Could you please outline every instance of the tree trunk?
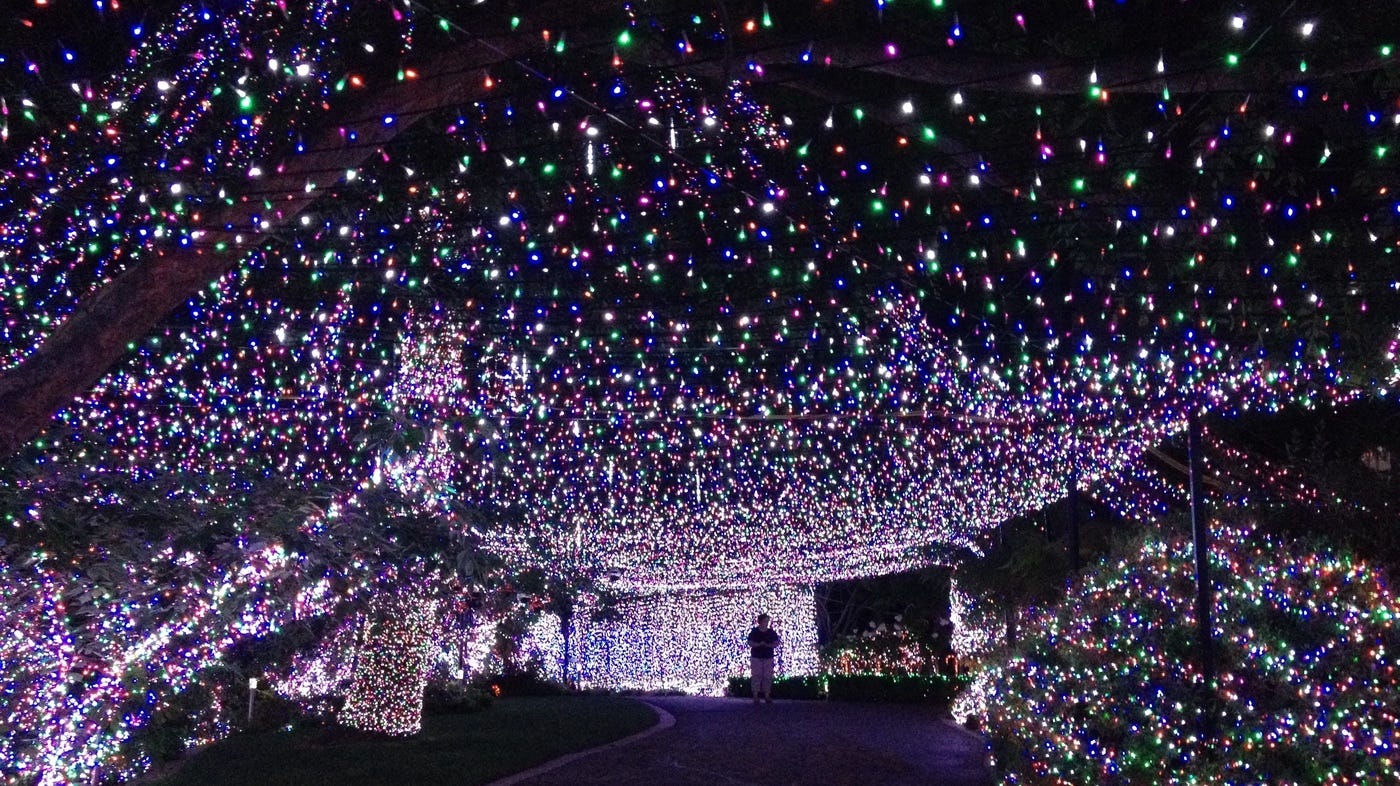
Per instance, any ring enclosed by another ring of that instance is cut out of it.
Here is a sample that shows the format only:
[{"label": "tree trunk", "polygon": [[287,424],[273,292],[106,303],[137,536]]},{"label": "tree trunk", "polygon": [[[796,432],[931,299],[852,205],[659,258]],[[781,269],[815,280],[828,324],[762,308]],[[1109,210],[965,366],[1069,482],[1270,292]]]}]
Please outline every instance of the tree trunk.
[{"label": "tree trunk", "polygon": [[1004,611],[1004,617],[1007,645],[1013,647],[1017,645],[1019,636],[1018,627],[1018,616],[1015,604],[1009,599],[1005,602]]},{"label": "tree trunk", "polygon": [[571,651],[572,613],[560,614],[560,628],[563,640],[561,666],[561,674],[562,682],[567,686],[573,685],[570,679]]},{"label": "tree trunk", "polygon": [[380,598],[366,620],[366,626],[357,656],[352,687],[338,719],[342,725],[362,730],[400,736],[416,734],[421,728],[423,698],[428,672],[432,626],[436,618],[436,602],[410,593]]},{"label": "tree trunk", "polygon": [[[523,54],[539,46],[533,39],[517,36],[495,43],[474,40],[441,55],[420,68],[419,77],[382,88],[362,104],[345,106],[341,122],[328,121],[311,152],[291,157],[268,169],[274,175],[255,183],[257,196],[244,195],[223,209],[212,208],[191,228],[203,247],[226,241],[228,248],[223,253],[197,248],[175,247],[153,249],[146,259],[121,273],[88,298],[41,343],[37,350],[0,376],[0,457],[11,455],[44,431],[54,414],[93,388],[157,323],[237,265],[266,239],[292,222],[333,187],[336,178],[374,155],[411,123],[384,124],[378,120],[387,115],[416,116],[440,104],[446,95],[465,104],[483,95],[487,65]],[[354,146],[345,145],[341,127],[353,124],[360,136]],[[253,228],[266,221],[265,229]]]}]

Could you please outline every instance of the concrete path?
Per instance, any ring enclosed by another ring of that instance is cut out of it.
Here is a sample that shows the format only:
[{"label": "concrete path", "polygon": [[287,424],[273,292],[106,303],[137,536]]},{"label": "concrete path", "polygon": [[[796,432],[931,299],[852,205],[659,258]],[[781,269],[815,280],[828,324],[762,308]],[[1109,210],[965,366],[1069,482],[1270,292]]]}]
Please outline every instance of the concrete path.
[{"label": "concrete path", "polygon": [[700,697],[650,697],[645,700],[675,717],[674,725],[624,745],[607,747],[515,783],[525,786],[861,786],[989,786],[991,779],[983,767],[984,751],[981,739],[940,719],[929,709],[915,706],[779,700],[770,705],[755,706],[748,700]]}]

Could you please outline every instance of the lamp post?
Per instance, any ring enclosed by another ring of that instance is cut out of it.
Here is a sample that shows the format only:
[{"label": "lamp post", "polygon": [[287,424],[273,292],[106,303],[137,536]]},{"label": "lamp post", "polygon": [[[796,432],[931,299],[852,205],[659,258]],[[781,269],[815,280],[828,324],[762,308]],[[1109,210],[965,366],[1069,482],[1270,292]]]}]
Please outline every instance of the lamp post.
[{"label": "lamp post", "polygon": [[253,717],[255,693],[258,687],[259,681],[257,677],[250,677],[248,680],[248,709],[247,718],[250,725]]}]

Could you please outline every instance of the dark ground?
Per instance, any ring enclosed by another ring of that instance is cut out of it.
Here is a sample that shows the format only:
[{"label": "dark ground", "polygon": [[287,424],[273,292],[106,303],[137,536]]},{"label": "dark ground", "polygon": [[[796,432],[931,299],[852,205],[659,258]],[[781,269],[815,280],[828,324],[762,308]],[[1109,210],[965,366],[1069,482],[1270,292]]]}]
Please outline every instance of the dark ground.
[{"label": "dark ground", "polygon": [[664,697],[646,699],[675,717],[675,725],[634,742],[584,756],[535,777],[505,781],[523,786],[660,786],[795,786],[801,784],[829,786],[990,786],[992,779],[985,769],[982,740],[940,719],[932,709],[917,706],[781,700],[771,705],[755,706],[745,699],[693,697]]}]

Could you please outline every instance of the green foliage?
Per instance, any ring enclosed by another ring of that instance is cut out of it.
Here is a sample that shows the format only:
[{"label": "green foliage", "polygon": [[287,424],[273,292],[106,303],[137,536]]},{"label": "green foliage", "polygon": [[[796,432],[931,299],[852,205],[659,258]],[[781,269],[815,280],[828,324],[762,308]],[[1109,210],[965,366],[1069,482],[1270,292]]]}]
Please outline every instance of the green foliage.
[{"label": "green foliage", "polygon": [[1147,783],[1326,784],[1397,782],[1400,766],[1392,743],[1399,706],[1396,654],[1400,652],[1400,606],[1381,573],[1343,553],[1319,551],[1259,531],[1227,528],[1218,531],[1211,564],[1216,590],[1216,684],[1207,684],[1202,675],[1194,614],[1193,548],[1188,538],[1149,539],[1137,554],[1106,562],[1087,574],[1068,597],[1034,626],[1034,635],[979,676],[977,688],[985,697],[993,758],[1008,784],[1089,783],[1128,786]]},{"label": "green foliage", "polygon": [[264,678],[285,667],[295,655],[304,654],[314,649],[326,635],[335,630],[337,620],[327,616],[293,619],[274,632],[257,637],[238,640],[229,648],[222,660],[222,666],[231,673],[231,684],[244,683],[248,677]]},{"label": "green foliage", "polygon": [[955,692],[967,681],[963,676],[935,675],[829,675],[826,679],[828,695],[832,700],[870,702],[909,703],[924,703],[939,706],[947,706]]},{"label": "green foliage", "polygon": [[[486,581],[497,565],[480,550],[478,532],[462,526],[449,510],[423,507],[387,483],[350,493],[336,486],[214,473],[193,476],[183,473],[92,472],[58,461],[34,465],[17,461],[0,480],[0,520],[7,524],[0,545],[0,574],[27,577],[6,583],[6,606],[0,616],[8,625],[29,622],[49,640],[71,642],[77,668],[63,686],[87,735],[119,734],[122,761],[162,761],[179,754],[186,740],[216,736],[229,729],[267,729],[312,722],[329,707],[308,713],[271,692],[260,693],[251,723],[246,719],[247,678],[269,679],[344,617],[387,588],[409,585],[444,594],[462,591],[462,552],[473,552],[468,571],[474,581]],[[45,651],[24,661],[25,668],[0,683],[7,705],[21,715],[48,702],[45,681],[67,666]],[[321,581],[337,604],[315,619],[291,613],[299,592]],[[1,745],[32,751],[39,738],[22,730],[6,736]],[[242,623],[254,608],[256,619],[282,622],[252,636]],[[62,615],[42,610],[61,598]],[[0,660],[8,660],[18,649],[0,651]],[[216,651],[204,648],[206,641],[220,642]],[[119,683],[98,679],[110,673]]]},{"label": "green foliage", "polygon": [[484,711],[490,708],[494,701],[494,694],[486,687],[460,680],[448,680],[444,681],[430,681],[424,691],[424,713],[467,713]]},{"label": "green foliage", "polygon": [[[827,698],[826,688],[823,677],[818,676],[775,677],[772,687],[772,697],[779,699],[806,700],[823,700]],[[743,697],[747,698],[752,696],[752,686],[750,677],[735,676],[728,679],[726,694],[733,697]]]},{"label": "green foliage", "polygon": [[1224,443],[1272,462],[1279,473],[1279,485],[1260,484],[1249,473],[1236,471],[1235,462],[1217,461],[1217,475],[1232,495],[1248,495],[1250,512],[1264,529],[1305,540],[1321,536],[1391,570],[1400,569],[1400,409],[1394,402],[1365,401],[1334,409],[1313,412],[1296,408],[1268,415],[1244,416],[1210,425],[1212,435]]},{"label": "green foliage", "polygon": [[937,566],[895,574],[855,579],[818,585],[819,628],[825,641],[860,635],[881,625],[899,624],[920,640],[931,642],[944,637],[947,632],[949,571],[946,567]]},{"label": "green foliage", "polygon": [[993,599],[1020,607],[1042,603],[1055,597],[1062,589],[1070,570],[1064,544],[1051,536],[1041,523],[1030,518],[1004,524],[1004,537],[991,545],[984,558],[969,563],[968,569],[959,570],[956,576],[960,589],[975,597]]},{"label": "green foliage", "polygon": [[936,675],[941,673],[947,651],[946,641],[935,643],[918,638],[908,629],[897,623],[892,625],[878,625],[859,635],[841,637],[822,648],[820,655],[823,672],[830,674],[874,674],[890,676]]},{"label": "green foliage", "polygon": [[139,734],[132,736],[122,748],[125,758],[138,759],[144,756],[155,762],[173,761],[184,755],[187,741],[207,728],[214,692],[202,684],[197,684],[188,690],[173,694],[159,705]]},{"label": "green foliage", "polygon": [[486,691],[495,696],[510,697],[530,697],[559,696],[570,692],[567,687],[544,676],[539,664],[527,663],[522,666],[517,666],[508,663],[502,673],[477,675],[471,682],[472,686]]},{"label": "green foliage", "polygon": [[308,715],[298,702],[287,698],[268,688],[260,688],[255,693],[252,719],[250,721],[243,712],[235,712],[238,727],[246,731],[255,733],[307,726],[313,727],[323,725],[317,717]]}]

